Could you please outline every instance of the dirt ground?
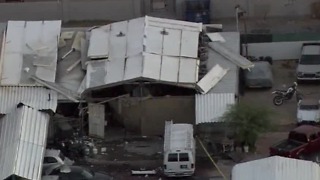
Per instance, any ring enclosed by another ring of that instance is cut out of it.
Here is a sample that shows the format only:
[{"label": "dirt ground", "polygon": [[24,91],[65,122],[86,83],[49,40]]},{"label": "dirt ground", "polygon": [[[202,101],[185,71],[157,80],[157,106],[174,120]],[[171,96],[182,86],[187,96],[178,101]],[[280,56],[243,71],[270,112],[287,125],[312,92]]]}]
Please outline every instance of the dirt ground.
[{"label": "dirt ground", "polygon": [[[148,170],[156,170],[161,173],[162,157],[163,141],[162,137],[143,137],[127,132],[120,128],[111,128],[106,130],[106,137],[104,141],[97,143],[98,149],[102,147],[106,147],[106,152],[98,155],[93,158],[88,158],[86,163],[80,162],[80,164],[87,166],[97,171],[102,171],[119,180],[134,179],[168,179],[161,174],[146,176],[131,176],[131,170],[138,170],[141,168]],[[240,97],[240,101],[265,106],[273,110],[274,114],[274,120],[276,127],[273,131],[261,135],[257,143],[257,151],[253,154],[241,154],[242,158],[242,162],[268,157],[268,150],[270,146],[276,142],[286,138],[289,131],[295,127],[296,117],[296,100],[292,99],[279,107],[273,105],[272,100],[273,97],[271,93],[273,89],[284,89],[292,84],[295,80],[295,61],[277,61],[272,64],[274,79],[274,86],[270,89],[246,89],[244,96]],[[223,179],[222,177],[207,157],[204,156],[200,146],[197,146],[197,156],[195,177],[181,179],[188,179],[214,180]],[[320,99],[320,83],[306,83],[304,84],[299,84],[298,88],[306,98],[316,98]],[[215,161],[225,176],[229,179],[231,174],[232,168],[236,163],[229,159],[225,159],[220,157],[214,157]]]}]

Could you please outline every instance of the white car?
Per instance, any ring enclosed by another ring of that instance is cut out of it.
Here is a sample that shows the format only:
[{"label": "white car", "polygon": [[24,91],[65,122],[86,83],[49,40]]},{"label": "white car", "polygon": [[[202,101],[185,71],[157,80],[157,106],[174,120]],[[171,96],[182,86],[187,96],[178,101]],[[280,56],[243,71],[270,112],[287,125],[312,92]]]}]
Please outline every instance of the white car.
[{"label": "white car", "polygon": [[306,100],[301,100],[298,102],[297,109],[297,122],[298,124],[319,123],[320,113],[320,104],[319,100],[316,100],[308,99]]},{"label": "white car", "polygon": [[66,165],[70,166],[74,164],[74,161],[73,161],[68,158],[64,156],[60,150],[52,149],[47,149],[45,152],[44,160],[43,165],[43,170],[47,169],[47,168],[52,166],[53,165]]}]

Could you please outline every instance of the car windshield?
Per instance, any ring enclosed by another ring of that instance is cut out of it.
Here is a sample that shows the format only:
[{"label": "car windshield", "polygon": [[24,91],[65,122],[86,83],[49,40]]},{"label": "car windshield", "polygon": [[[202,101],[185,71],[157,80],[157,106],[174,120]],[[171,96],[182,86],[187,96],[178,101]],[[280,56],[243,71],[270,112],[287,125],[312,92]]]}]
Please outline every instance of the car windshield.
[{"label": "car windshield", "polygon": [[320,55],[302,55],[300,60],[300,64],[305,65],[320,65]]},{"label": "car windshield", "polygon": [[289,139],[301,142],[308,142],[308,141],[305,135],[303,134],[298,133],[293,131],[294,132],[290,132],[289,135]]},{"label": "car windshield", "polygon": [[65,159],[65,157],[60,151],[59,156],[63,162]]},{"label": "car windshield", "polygon": [[319,105],[301,105],[300,108],[302,110],[318,110],[319,109]]}]

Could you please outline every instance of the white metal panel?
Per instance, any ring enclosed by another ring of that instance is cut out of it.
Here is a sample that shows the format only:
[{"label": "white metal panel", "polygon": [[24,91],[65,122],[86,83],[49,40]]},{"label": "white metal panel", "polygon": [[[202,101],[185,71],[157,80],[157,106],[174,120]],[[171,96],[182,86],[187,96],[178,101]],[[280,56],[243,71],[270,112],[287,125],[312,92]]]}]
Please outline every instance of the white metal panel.
[{"label": "white metal panel", "polygon": [[107,72],[106,74],[107,66],[106,68],[107,63],[107,60],[97,60],[95,61],[89,61],[87,67],[87,72],[86,77],[87,75],[86,83],[86,87],[89,88],[101,86],[106,84],[106,81],[105,83]]},{"label": "white metal panel", "polygon": [[309,45],[303,46],[302,53],[304,55],[320,55],[320,44],[318,45]]},{"label": "white metal panel", "polygon": [[196,124],[205,123],[210,123],[219,122],[222,120],[220,119],[227,110],[229,106],[235,104],[235,94],[233,93],[210,93],[208,94],[203,95],[199,94],[196,94],[195,99],[196,103],[195,107],[196,117]]},{"label": "white metal panel", "polygon": [[180,55],[184,57],[188,57],[197,58],[198,56],[198,52],[199,36],[199,32],[183,31],[182,30],[181,43],[181,53]]},{"label": "white metal panel", "polygon": [[197,86],[201,92],[202,94],[206,94],[211,89],[225,76],[228,71],[228,69],[225,69],[220,66],[218,64],[212,68],[197,84]]},{"label": "white metal panel", "polygon": [[106,78],[105,80],[106,84],[114,83],[118,82],[123,81],[124,77],[124,76],[125,58],[114,58],[114,59],[107,61],[107,65]]},{"label": "white metal panel", "polygon": [[127,56],[134,56],[143,52],[143,41],[144,33],[145,25],[144,27],[145,18],[136,18],[138,19],[133,19],[128,22],[127,42]]},{"label": "white metal panel", "polygon": [[233,167],[232,172],[232,180],[272,180],[313,180],[320,179],[320,169],[318,164],[314,162],[276,156],[265,158],[238,164]]},{"label": "white metal panel", "polygon": [[162,54],[163,42],[163,36],[161,32],[163,31],[163,29],[158,27],[153,27],[147,26],[145,29],[145,35],[144,42],[145,48],[146,46],[145,52],[150,53],[155,53],[160,55]]},{"label": "white metal panel", "polygon": [[201,32],[202,30],[202,23],[196,23],[185,21],[174,20],[172,19],[159,18],[147,16],[145,17],[146,21],[146,25],[149,26],[159,27],[172,29],[176,29],[188,31],[192,31]]},{"label": "white metal panel", "polygon": [[126,61],[125,68],[124,80],[126,80],[133,79],[138,77],[142,77],[142,73],[143,69],[142,70],[143,62],[143,58],[142,54],[138,54],[140,55],[129,57],[128,57]]},{"label": "white metal panel", "polygon": [[[20,79],[28,77],[22,77],[26,74],[22,72],[26,69],[23,69],[23,64],[26,63],[25,68],[31,69],[35,69],[34,73],[38,77],[43,80],[51,82],[55,81],[57,61],[57,51],[58,39],[60,34],[61,26],[61,21],[8,21],[8,27],[6,33],[6,43],[4,47],[4,53],[1,64],[3,69],[2,74],[1,85],[16,85],[21,84]],[[47,66],[45,67],[39,66],[38,63],[35,67],[33,64],[37,60],[41,65],[42,61]],[[23,55],[27,54],[31,55],[28,60],[33,60],[33,62],[26,61]]]},{"label": "white metal panel", "polygon": [[208,37],[209,37],[212,42],[217,42],[215,41],[224,42],[226,41],[222,35],[220,34],[222,33],[206,33]]},{"label": "white metal panel", "polygon": [[198,78],[198,62],[196,59],[186,58],[181,57],[180,59],[179,76],[179,83],[193,83],[197,82]]},{"label": "white metal panel", "polygon": [[178,82],[179,66],[179,57],[162,56],[161,76],[160,79],[160,80],[164,81],[173,82]]},{"label": "white metal panel", "polygon": [[181,38],[182,31],[181,30],[165,29],[165,30],[167,33],[167,35],[164,35],[163,38],[163,55],[174,56],[180,56]]},{"label": "white metal panel", "polygon": [[55,91],[41,87],[20,86],[0,86],[0,114],[6,114],[10,112],[14,109],[16,108],[17,104],[22,103],[26,104],[31,107],[33,107],[39,109],[51,109],[52,111],[56,111],[57,105],[57,94]]},{"label": "white metal panel", "polygon": [[93,58],[104,58],[108,57],[109,53],[109,45],[110,29],[110,25],[106,25],[96,29],[91,30],[91,34],[88,51],[88,57]]},{"label": "white metal panel", "polygon": [[158,80],[160,79],[161,60],[161,57],[162,56],[153,54],[145,53],[142,55],[144,56],[143,65],[143,77]]},{"label": "white metal panel", "polygon": [[126,21],[120,21],[122,22],[113,23],[111,24],[110,41],[109,59],[118,58],[124,58],[126,57],[127,45],[127,38],[128,22]]},{"label": "white metal panel", "polygon": [[2,65],[2,73],[0,81],[1,81],[0,85],[15,85],[19,84],[21,75],[22,63],[22,58],[23,60],[22,54],[18,53],[7,54],[5,53],[3,60],[4,61]]},{"label": "white metal panel", "polygon": [[89,135],[91,135],[96,136],[101,138],[105,138],[104,134],[105,122],[105,109],[104,105],[100,104],[95,104],[89,103],[88,109],[89,119]]},{"label": "white metal panel", "polygon": [[17,109],[11,113],[2,118],[0,122],[1,127],[0,136],[1,142],[5,142],[0,144],[0,178],[4,179],[11,175],[16,175],[28,179],[41,179],[41,174],[42,166],[46,143],[49,120],[49,115],[36,109],[31,108],[26,106],[22,106]]},{"label": "white metal panel", "polygon": [[3,58],[0,60],[4,61],[0,63],[2,66],[2,71],[1,80],[0,78],[1,83],[0,84],[18,84],[20,80],[21,71],[22,65],[22,56],[23,48],[22,43],[23,45],[24,30],[24,26],[25,22],[23,21],[10,21],[7,26],[6,36],[5,43],[3,48],[4,48]]},{"label": "white metal panel", "polygon": [[240,67],[244,69],[247,69],[253,67],[254,65],[253,63],[244,57],[237,53],[231,49],[226,47],[223,43],[219,42],[214,42],[209,44],[209,47],[224,57],[236,64]]},{"label": "white metal panel", "polygon": [[35,46],[37,51],[38,56],[45,57],[46,61],[48,60],[50,61],[50,65],[46,67],[38,66],[35,73],[36,76],[43,80],[51,82],[55,82],[57,65],[58,46],[58,42],[61,30],[61,21],[43,21],[42,24],[42,29],[41,27],[42,32],[39,34],[40,40],[39,38],[40,43],[36,43],[39,45]]}]

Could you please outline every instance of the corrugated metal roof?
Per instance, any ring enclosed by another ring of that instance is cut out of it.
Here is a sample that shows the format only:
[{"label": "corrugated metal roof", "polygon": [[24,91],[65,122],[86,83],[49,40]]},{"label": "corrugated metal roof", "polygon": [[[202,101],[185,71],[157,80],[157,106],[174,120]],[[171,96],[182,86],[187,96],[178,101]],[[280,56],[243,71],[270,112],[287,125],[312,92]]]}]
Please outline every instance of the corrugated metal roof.
[{"label": "corrugated metal roof", "polygon": [[57,49],[61,26],[61,21],[9,21],[7,27],[6,35],[4,41],[5,40],[3,57],[0,59],[4,62],[0,62],[2,68],[1,73],[0,84],[5,85],[34,84],[33,80],[30,80],[28,75],[32,74],[44,80],[51,82],[55,81],[57,61]]},{"label": "corrugated metal roof", "polygon": [[[141,78],[166,82],[177,84],[178,83],[196,83],[198,80],[198,72],[199,62],[197,58],[198,54],[198,40],[202,25],[201,23],[195,23],[150,17],[146,17],[125,21],[115,23],[92,30],[91,34],[88,56],[91,58],[103,57],[106,61],[92,62],[88,62],[88,69],[86,83],[86,89],[107,85],[118,84],[124,81]],[[107,34],[99,38],[95,38],[102,33]]]},{"label": "corrugated metal roof", "polygon": [[[225,69],[229,69],[227,73],[208,93],[231,93],[238,94],[238,80],[239,78],[238,73],[239,69],[238,66],[215,51],[209,48],[208,53],[208,55],[207,68],[210,69],[217,65],[219,65],[223,68]],[[220,34],[225,40],[224,45],[235,52],[240,53],[240,36],[238,32],[221,32]]]},{"label": "corrugated metal roof", "polygon": [[21,86],[0,86],[0,114],[6,114],[10,112],[16,108],[17,104],[22,103],[26,104],[32,107],[39,109],[51,109],[52,111],[56,111],[57,105],[57,94],[55,91],[41,87]]},{"label": "corrugated metal roof", "polygon": [[12,175],[16,175],[23,178],[35,180],[39,180],[41,177],[42,166],[46,143],[48,126],[49,122],[49,115],[36,109],[31,108],[26,106],[21,106],[11,113],[3,117],[0,121],[0,179],[4,179]]},{"label": "corrugated metal roof", "polygon": [[238,164],[233,167],[232,172],[232,180],[313,180],[320,179],[320,169],[319,165],[313,162],[282,157],[276,156],[272,156],[274,157],[270,157],[253,161]]},{"label": "corrugated metal roof", "polygon": [[166,121],[165,128],[164,150],[165,151],[178,150],[191,149],[194,147],[193,130],[193,125],[191,124],[173,124],[173,122],[171,121]]},{"label": "corrugated metal roof", "polygon": [[205,123],[209,123],[220,122],[220,119],[226,111],[230,105],[236,104],[235,103],[235,94],[231,93],[209,93],[202,95],[198,94],[195,96],[196,100],[195,110],[196,114],[196,124]]}]

